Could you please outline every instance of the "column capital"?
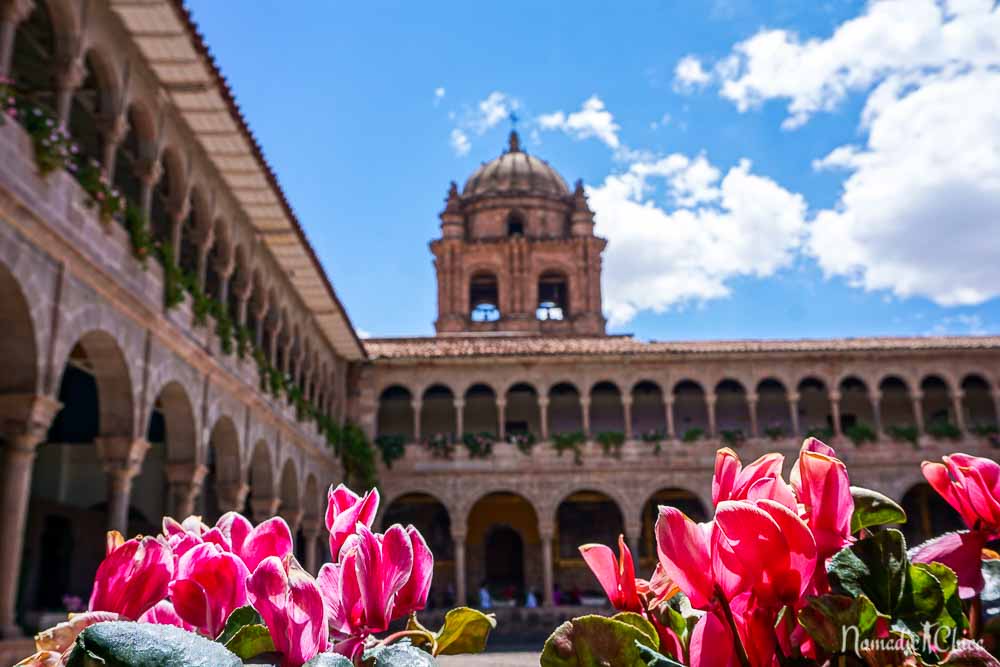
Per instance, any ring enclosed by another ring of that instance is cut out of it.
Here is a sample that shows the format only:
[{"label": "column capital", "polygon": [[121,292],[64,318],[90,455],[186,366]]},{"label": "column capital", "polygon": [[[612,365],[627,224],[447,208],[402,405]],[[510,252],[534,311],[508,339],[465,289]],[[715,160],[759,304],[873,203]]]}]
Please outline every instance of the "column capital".
[{"label": "column capital", "polygon": [[129,128],[127,117],[124,113],[110,113],[99,115],[95,120],[97,129],[103,136],[106,143],[117,146],[127,135]]},{"label": "column capital", "polygon": [[916,390],[912,392],[911,397],[912,401],[915,402],[921,401],[923,398],[923,392],[920,390]]},{"label": "column capital", "polygon": [[320,519],[316,517],[306,517],[301,519],[300,525],[304,536],[308,539],[318,539],[321,533],[323,525]]},{"label": "column capital", "polygon": [[129,480],[139,473],[146,453],[150,447],[150,443],[144,438],[132,438],[128,436],[101,436],[94,439],[98,457],[101,461],[106,472],[116,480],[120,477],[124,477]]},{"label": "column capital", "polygon": [[621,395],[621,401],[623,405],[631,406],[633,403],[633,399],[631,394],[627,393]]},{"label": "column capital", "polygon": [[273,496],[271,497],[251,497],[250,504],[254,521],[258,523],[266,520],[276,515],[281,502],[279,497]]},{"label": "column capital", "polygon": [[498,408],[505,408],[507,404],[507,402],[505,398],[497,398],[495,402]]},{"label": "column capital", "polygon": [[29,447],[33,449],[45,436],[55,416],[62,407],[61,403],[50,396],[39,394],[0,394],[0,433],[16,447]]},{"label": "column capital", "polygon": [[220,507],[224,511],[233,511],[242,512],[246,502],[246,498],[250,489],[249,485],[242,481],[224,482],[216,484],[216,491]]},{"label": "column capital", "polygon": [[705,393],[705,402],[710,406],[715,405],[717,401],[717,397],[713,390]]},{"label": "column capital", "polygon": [[419,412],[422,406],[422,401],[419,399],[412,399],[411,402],[411,408],[415,411]]},{"label": "column capital", "polygon": [[451,530],[451,536],[453,541],[456,545],[460,544],[464,545],[468,534],[464,531],[458,530]]},{"label": "column capital", "polygon": [[0,22],[18,24],[24,21],[29,16],[36,6],[35,0],[7,0],[0,3]]},{"label": "column capital", "polygon": [[302,509],[298,508],[297,509],[285,510],[281,510],[278,514],[288,525],[293,535],[296,533],[301,526],[304,513]]},{"label": "column capital", "polygon": [[538,529],[539,531],[539,535],[541,540],[550,542],[554,539],[555,533],[555,524],[540,524]]},{"label": "column capital", "polygon": [[829,397],[831,401],[839,402],[841,400],[842,396],[839,390],[831,390],[829,393]]},{"label": "column capital", "polygon": [[465,406],[465,402],[463,398],[457,398],[453,399],[453,404],[456,409],[463,409]]},{"label": "column capital", "polygon": [[753,404],[757,403],[759,398],[756,392],[748,392],[746,395],[746,399],[748,403]]},{"label": "column capital", "polygon": [[208,471],[207,466],[192,462],[167,462],[164,467],[167,479],[169,484],[187,484],[200,485],[203,481]]},{"label": "column capital", "polygon": [[67,54],[57,57],[54,69],[53,82],[57,90],[74,90],[80,87],[85,79],[87,71],[83,59],[77,54]]},{"label": "column capital", "polygon": [[141,158],[136,160],[134,165],[136,177],[145,185],[149,187],[155,186],[161,178],[164,172],[161,162],[157,159]]},{"label": "column capital", "polygon": [[788,398],[787,400],[791,403],[796,403],[800,400],[800,396],[797,391],[788,392]]},{"label": "column capital", "polygon": [[877,403],[877,402],[881,401],[882,395],[882,391],[876,388],[870,392],[870,396],[872,401]]},{"label": "column capital", "polygon": [[[547,408],[551,400],[546,396],[538,396],[538,405],[543,408]],[[1000,396],[1000,392],[996,395]]]}]

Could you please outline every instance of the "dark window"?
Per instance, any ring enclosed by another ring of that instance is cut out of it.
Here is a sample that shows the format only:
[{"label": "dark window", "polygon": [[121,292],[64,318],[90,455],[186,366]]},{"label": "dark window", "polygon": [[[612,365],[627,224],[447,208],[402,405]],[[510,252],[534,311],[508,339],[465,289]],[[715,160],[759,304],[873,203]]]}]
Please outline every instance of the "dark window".
[{"label": "dark window", "polygon": [[511,213],[507,222],[507,235],[512,237],[515,236],[524,236],[524,221],[522,216],[517,213]]},{"label": "dark window", "polygon": [[540,276],[538,288],[538,306],[536,312],[537,320],[563,320],[568,311],[568,291],[566,278],[560,274],[547,273]]},{"label": "dark window", "polygon": [[491,274],[480,274],[473,277],[470,283],[470,319],[477,322],[492,322],[500,319],[500,313],[498,305],[498,289],[496,277]]}]

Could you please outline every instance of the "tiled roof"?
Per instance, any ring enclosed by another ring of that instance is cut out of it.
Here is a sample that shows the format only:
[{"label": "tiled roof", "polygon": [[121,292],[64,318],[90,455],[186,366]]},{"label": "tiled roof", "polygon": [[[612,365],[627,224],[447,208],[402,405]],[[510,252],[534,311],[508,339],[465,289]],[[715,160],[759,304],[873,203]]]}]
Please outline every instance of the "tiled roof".
[{"label": "tiled roof", "polygon": [[825,339],[664,342],[643,342],[628,336],[589,337],[535,336],[490,336],[398,338],[366,339],[364,344],[370,359],[442,359],[446,358],[614,355],[673,355],[752,353],[864,352],[897,351],[971,350],[990,349],[1000,351],[1000,336],[962,337],[881,337]]}]

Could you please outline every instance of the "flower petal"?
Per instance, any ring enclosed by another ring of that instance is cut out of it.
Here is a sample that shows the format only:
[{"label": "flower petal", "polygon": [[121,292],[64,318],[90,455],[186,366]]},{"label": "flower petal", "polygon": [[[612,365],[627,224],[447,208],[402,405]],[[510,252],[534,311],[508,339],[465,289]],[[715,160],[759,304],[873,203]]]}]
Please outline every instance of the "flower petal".
[{"label": "flower petal", "polygon": [[714,593],[714,586],[709,565],[711,561],[708,539],[702,527],[694,522],[679,510],[669,506],[660,506],[655,530],[659,560],[664,572],[688,597],[695,608],[706,609]]}]

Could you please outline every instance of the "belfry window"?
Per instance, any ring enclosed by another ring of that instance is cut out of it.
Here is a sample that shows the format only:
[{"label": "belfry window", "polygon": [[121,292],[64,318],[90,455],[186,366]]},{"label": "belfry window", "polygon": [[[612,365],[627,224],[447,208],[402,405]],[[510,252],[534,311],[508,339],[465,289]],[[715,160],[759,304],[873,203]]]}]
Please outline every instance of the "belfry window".
[{"label": "belfry window", "polygon": [[497,278],[491,274],[477,274],[471,279],[469,296],[470,302],[470,319],[475,322],[492,322],[500,319]]},{"label": "belfry window", "polygon": [[547,272],[540,277],[538,287],[538,306],[536,312],[537,320],[563,320],[568,310],[568,297],[567,280],[561,273]]},{"label": "belfry window", "polygon": [[524,221],[523,216],[516,212],[512,212],[508,217],[507,222],[507,234],[509,237],[522,236],[524,235]]}]

